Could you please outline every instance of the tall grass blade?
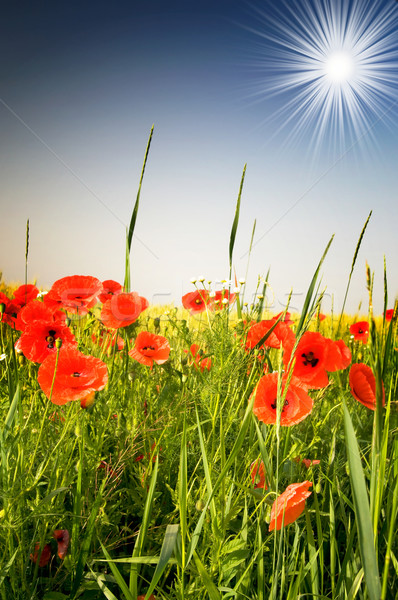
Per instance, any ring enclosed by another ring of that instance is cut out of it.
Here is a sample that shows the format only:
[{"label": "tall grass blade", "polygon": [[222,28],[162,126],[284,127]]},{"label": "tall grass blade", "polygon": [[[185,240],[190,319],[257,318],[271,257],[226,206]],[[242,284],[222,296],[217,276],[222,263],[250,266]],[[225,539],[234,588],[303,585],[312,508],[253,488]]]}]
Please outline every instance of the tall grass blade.
[{"label": "tall grass blade", "polygon": [[231,282],[232,272],[232,259],[237,229],[239,220],[240,206],[242,192],[246,169],[246,165],[245,163],[241,179],[238,197],[236,207],[234,219],[230,235],[229,252],[229,262],[230,270],[229,279]]},{"label": "tall grass blade", "polygon": [[306,296],[301,314],[301,316],[296,332],[296,336],[299,337],[300,332],[304,325],[306,318],[308,314],[311,310],[311,302],[313,307],[315,305],[315,301],[312,301],[316,283],[319,273],[321,267],[323,263],[334,237],[334,234],[329,241],[322,256],[317,268],[314,274],[306,295]]},{"label": "tall grass blade", "polygon": [[221,600],[222,596],[210,577],[198,555],[195,550],[194,555],[194,560],[200,576],[205,587],[207,591],[210,600]]},{"label": "tall grass blade", "polygon": [[162,546],[159,558],[159,561],[157,565],[149,588],[146,594],[145,599],[147,600],[148,598],[154,590],[157,584],[165,569],[168,564],[172,554],[176,545],[179,528],[179,524],[169,524],[166,529],[165,535]]},{"label": "tall grass blade", "polygon": [[124,288],[126,292],[130,292],[130,255],[132,239],[136,223],[138,211],[143,178],[149,152],[151,142],[153,137],[154,125],[152,125],[146,149],[140,179],[138,190],[135,203],[130,221],[129,227],[127,232],[126,245],[126,260],[125,269],[126,267],[125,275]]},{"label": "tall grass blade", "polygon": [[381,588],[377,562],[375,548],[373,542],[373,530],[369,506],[368,497],[362,465],[357,441],[349,412],[343,399],[345,436],[349,467],[351,485],[353,496],[360,551],[366,583],[370,600],[380,600]]},{"label": "tall grass blade", "polygon": [[129,589],[122,575],[116,565],[112,560],[111,557],[102,542],[100,540],[100,544],[104,555],[108,562],[108,564],[116,581],[126,600],[135,600]]},{"label": "tall grass blade", "polygon": [[340,315],[337,328],[336,337],[340,336],[339,335],[340,329],[345,307],[350,285],[352,276],[357,258],[362,241],[368,224],[372,214],[372,210],[370,212],[360,234],[354,254],[350,272],[346,289],[342,307],[340,313]]},{"label": "tall grass blade", "polygon": [[8,411],[3,430],[2,431],[0,437],[1,442],[4,443],[6,440],[12,428],[15,415],[18,406],[20,402],[20,388],[18,383],[12,402]]},{"label": "tall grass blade", "polygon": [[[159,459],[156,455],[156,459],[145,504],[143,517],[136,543],[133,550],[132,557],[137,557],[141,556],[144,544],[149,527],[154,499],[154,495],[158,472],[158,463]],[[139,570],[139,564],[131,564],[129,590],[135,598],[137,594],[137,582]]]}]

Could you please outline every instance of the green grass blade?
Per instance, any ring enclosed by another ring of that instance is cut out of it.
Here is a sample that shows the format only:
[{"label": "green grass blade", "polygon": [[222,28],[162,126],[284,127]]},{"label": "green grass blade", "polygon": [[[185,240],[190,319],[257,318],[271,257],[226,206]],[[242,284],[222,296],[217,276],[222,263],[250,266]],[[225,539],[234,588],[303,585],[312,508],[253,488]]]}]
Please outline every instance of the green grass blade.
[{"label": "green grass blade", "polygon": [[317,279],[322,265],[332,242],[334,238],[334,234],[329,241],[322,256],[320,261],[314,274],[307,292],[302,311],[301,316],[296,332],[296,336],[299,337],[300,332],[304,325],[307,315],[310,311],[311,301],[313,305],[315,303],[312,300],[313,296]]},{"label": "green grass blade", "polygon": [[210,600],[221,600],[222,597],[219,591],[213,582],[205,568],[198,555],[195,550],[194,555],[194,560],[200,576],[204,585],[205,585]]},{"label": "green grass blade", "polygon": [[352,276],[357,258],[362,241],[368,224],[372,214],[372,210],[370,212],[360,234],[354,254],[350,272],[346,289],[342,307],[341,310],[336,333],[336,337],[340,336],[339,335],[340,329],[345,307],[350,285]]},{"label": "green grass blade", "polygon": [[[136,557],[141,555],[144,544],[149,526],[152,511],[152,507],[154,499],[154,495],[158,472],[158,457],[157,455],[145,504],[143,517],[136,543],[133,550],[132,557]],[[134,597],[137,595],[137,583],[139,568],[139,564],[131,564],[129,588]]]},{"label": "green grass blade", "polygon": [[104,576],[99,574],[95,572],[89,566],[89,569],[93,577],[97,583],[107,600],[118,600],[118,599],[109,589],[105,584],[103,580]]},{"label": "green grass blade", "polygon": [[100,540],[100,544],[104,555],[108,562],[108,564],[117,583],[121,591],[127,600],[135,600],[129,589],[122,575],[114,562],[112,562],[111,557],[102,542]]},{"label": "green grass blade", "polygon": [[185,557],[186,559],[185,549],[187,530],[187,493],[188,489],[187,478],[187,453],[186,430],[186,420],[184,416],[182,437],[181,441],[180,458],[179,480],[178,487],[179,512],[180,516],[181,538],[181,551],[182,569],[185,570]]},{"label": "green grass blade", "polygon": [[141,173],[139,185],[135,203],[130,221],[129,227],[127,232],[126,245],[126,252],[125,275],[124,288],[126,292],[130,292],[130,255],[132,239],[136,223],[138,211],[143,178],[149,152],[151,142],[153,137],[154,125],[152,125],[145,153],[143,165]]},{"label": "green grass blade", "polygon": [[1,438],[3,443],[5,442],[12,428],[16,410],[19,404],[20,400],[20,388],[18,384],[9,409],[7,415],[4,426],[3,430],[1,433]]},{"label": "green grass blade", "polygon": [[245,163],[241,179],[238,197],[236,207],[234,219],[230,235],[229,252],[229,256],[230,274],[229,278],[231,281],[232,271],[232,259],[237,229],[239,220],[240,206],[242,192],[246,169],[246,165]]},{"label": "green grass blade", "polygon": [[364,573],[370,600],[380,600],[381,590],[378,568],[375,550],[373,542],[373,530],[369,506],[368,495],[357,441],[349,412],[343,399],[345,437],[348,459],[351,485],[353,496],[360,551]]},{"label": "green grass blade", "polygon": [[179,528],[179,524],[169,524],[166,529],[165,535],[162,546],[160,554],[159,561],[157,565],[149,588],[146,594],[145,599],[149,597],[154,590],[167,565],[168,565],[170,559],[176,545]]}]

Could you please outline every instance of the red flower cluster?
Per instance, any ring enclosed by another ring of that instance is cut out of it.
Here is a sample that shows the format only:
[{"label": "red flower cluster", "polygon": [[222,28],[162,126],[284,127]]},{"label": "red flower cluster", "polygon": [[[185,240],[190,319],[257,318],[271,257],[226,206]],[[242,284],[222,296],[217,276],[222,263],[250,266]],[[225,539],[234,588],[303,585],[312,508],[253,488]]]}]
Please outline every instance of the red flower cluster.
[{"label": "red flower cluster", "polygon": [[191,363],[193,364],[196,369],[200,369],[201,373],[205,370],[210,371],[212,362],[211,363],[211,358],[208,357],[202,358],[204,352],[200,348],[198,344],[192,344],[189,351],[185,350],[185,352],[190,353],[192,357]]},{"label": "red flower cluster", "polygon": [[236,295],[232,293],[231,294],[226,290],[222,290],[216,291],[214,295],[211,295],[209,291],[205,289],[201,289],[185,294],[182,298],[182,304],[192,315],[203,312],[207,308],[213,311],[220,310],[230,305],[235,301]]},{"label": "red flower cluster", "polygon": [[[35,544],[34,552],[30,554],[30,559],[35,563],[39,562],[39,567],[43,567],[47,565],[50,560],[52,555],[52,551],[51,544],[48,543],[47,542],[40,553],[40,543]],[[57,541],[57,554],[61,560],[65,559],[67,552],[69,544],[70,538],[68,530],[64,529],[65,530],[54,530],[53,534],[53,538]]]}]

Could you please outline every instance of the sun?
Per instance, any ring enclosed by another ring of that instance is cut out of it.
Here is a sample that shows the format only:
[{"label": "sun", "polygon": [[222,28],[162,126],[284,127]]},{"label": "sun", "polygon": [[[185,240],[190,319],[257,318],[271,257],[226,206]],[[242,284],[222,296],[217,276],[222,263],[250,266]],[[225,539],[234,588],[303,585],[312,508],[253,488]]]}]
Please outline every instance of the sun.
[{"label": "sun", "polygon": [[332,84],[339,85],[346,83],[354,82],[355,64],[353,56],[349,52],[340,50],[331,53],[327,58],[325,62],[325,76]]},{"label": "sun", "polygon": [[293,3],[287,0],[272,4],[272,12],[253,7],[261,26],[249,29],[258,36],[252,65],[255,69],[251,87],[246,95],[256,102],[269,101],[272,109],[261,123],[267,125],[268,140],[283,136],[283,147],[305,144],[312,156],[324,150],[335,158],[354,146],[373,148],[377,133],[384,126],[396,126],[396,111],[392,110],[397,105],[398,91],[398,8],[396,3],[383,0],[301,0]]}]

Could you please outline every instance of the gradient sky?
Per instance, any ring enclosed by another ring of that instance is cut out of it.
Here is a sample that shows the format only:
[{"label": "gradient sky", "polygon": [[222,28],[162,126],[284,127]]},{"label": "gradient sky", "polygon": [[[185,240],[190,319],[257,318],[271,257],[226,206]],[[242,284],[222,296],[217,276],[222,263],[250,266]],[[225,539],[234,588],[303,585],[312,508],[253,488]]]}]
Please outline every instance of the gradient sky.
[{"label": "gradient sky", "polygon": [[[131,251],[133,288],[154,303],[180,302],[182,294],[194,289],[189,279],[202,276],[215,281],[227,278],[229,238],[243,167],[248,163],[233,261],[238,278],[246,275],[251,232],[256,218],[256,229],[249,267],[247,299],[254,291],[257,279],[270,269],[273,309],[281,311],[293,287],[292,309],[299,309],[315,268],[332,234],[336,234],[322,270],[322,284],[326,289],[323,311],[340,310],[356,244],[370,210],[374,211],[360,250],[345,311],[355,313],[362,300],[362,314],[367,312],[365,260],[375,273],[375,310],[382,311],[383,285],[383,259],[386,255],[390,306],[398,292],[397,180],[398,88],[398,2],[332,0],[341,9],[339,20],[348,19],[355,30],[355,11],[365,7],[368,21],[357,39],[373,48],[363,68],[371,88],[352,111],[343,103],[339,113],[328,113],[325,104],[313,105],[312,112],[305,111],[311,65],[307,65],[308,48],[332,34],[320,17],[331,7],[330,0],[296,0],[293,13],[286,1],[184,0],[134,2],[24,2],[4,6],[0,32],[0,191],[1,195],[0,268],[6,281],[24,281],[26,220],[30,219],[29,278],[44,288],[65,275],[84,274],[124,282],[125,233],[135,200],[145,149],[152,123],[155,127],[142,189],[140,208]],[[320,30],[311,27],[311,15],[318,15]]]}]

